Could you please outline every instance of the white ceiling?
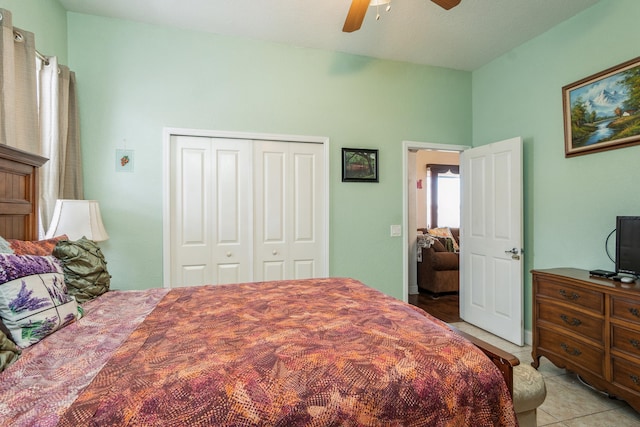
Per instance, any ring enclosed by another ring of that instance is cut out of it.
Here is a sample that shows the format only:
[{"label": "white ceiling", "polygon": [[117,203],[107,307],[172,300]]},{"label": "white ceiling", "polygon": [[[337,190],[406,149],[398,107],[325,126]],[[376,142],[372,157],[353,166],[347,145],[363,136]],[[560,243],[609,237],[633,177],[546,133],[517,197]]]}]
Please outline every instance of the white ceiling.
[{"label": "white ceiling", "polygon": [[61,5],[70,11],[182,28],[270,41],[303,47],[316,48],[469,71],[474,70],[598,2],[600,0],[462,0],[458,6],[447,11],[428,0],[392,0],[390,13],[380,8],[381,19],[376,21],[376,7],[370,7],[360,30],[353,33],[343,33],[342,28],[351,0],[71,0],[60,0]]}]

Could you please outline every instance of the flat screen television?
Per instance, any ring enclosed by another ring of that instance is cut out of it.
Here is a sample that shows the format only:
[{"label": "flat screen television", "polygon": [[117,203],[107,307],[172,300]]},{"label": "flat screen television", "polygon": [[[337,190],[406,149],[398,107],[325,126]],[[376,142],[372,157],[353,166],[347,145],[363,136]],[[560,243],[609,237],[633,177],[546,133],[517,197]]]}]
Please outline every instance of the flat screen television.
[{"label": "flat screen television", "polygon": [[623,273],[632,275],[636,277],[640,277],[640,216],[617,216],[616,221],[616,252],[615,265],[617,274]]}]

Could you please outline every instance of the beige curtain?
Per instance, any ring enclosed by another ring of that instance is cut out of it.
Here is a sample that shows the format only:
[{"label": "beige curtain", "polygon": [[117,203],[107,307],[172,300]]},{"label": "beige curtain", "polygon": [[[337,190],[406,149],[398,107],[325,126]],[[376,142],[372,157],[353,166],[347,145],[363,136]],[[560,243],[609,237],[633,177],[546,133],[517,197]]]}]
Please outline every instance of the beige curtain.
[{"label": "beige curtain", "polygon": [[33,33],[18,29],[13,27],[11,14],[8,10],[0,9],[0,26],[1,30],[0,47],[0,143],[36,154],[41,154],[39,136],[37,105],[35,63],[36,54],[35,45],[35,39]]},{"label": "beige curtain", "polygon": [[84,199],[79,131],[78,109],[75,76],[66,66],[58,64],[57,58],[53,57],[42,60],[37,56],[34,34],[13,27],[11,12],[0,8],[0,128],[0,143],[43,156],[50,160],[40,170],[40,235],[43,236],[50,223],[56,199]]},{"label": "beige curtain", "polygon": [[38,60],[38,83],[39,117],[41,132],[42,155],[50,159],[40,170],[40,216],[42,227],[41,232],[45,232],[52,218],[56,199],[83,199],[83,188],[81,154],[75,76],[66,66],[58,64],[56,57],[49,57],[46,64]]},{"label": "beige curtain", "polygon": [[81,151],[79,113],[77,97],[75,72],[70,71],[69,75],[67,91],[67,112],[65,115],[67,121],[66,148],[64,167],[62,171],[62,188],[60,192],[60,198],[69,199],[84,199],[82,158]]}]

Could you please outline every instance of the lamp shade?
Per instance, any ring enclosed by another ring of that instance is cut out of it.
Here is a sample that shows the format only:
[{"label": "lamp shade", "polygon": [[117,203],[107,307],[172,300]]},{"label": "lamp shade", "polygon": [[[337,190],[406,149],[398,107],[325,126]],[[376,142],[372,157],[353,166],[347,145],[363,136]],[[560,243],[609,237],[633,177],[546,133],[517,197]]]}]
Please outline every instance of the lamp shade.
[{"label": "lamp shade", "polygon": [[100,212],[99,203],[95,200],[76,200],[60,199],[56,201],[52,222],[45,237],[50,238],[64,234],[68,236],[70,240],[77,240],[83,237],[97,242],[107,240],[109,237],[104,227]]}]

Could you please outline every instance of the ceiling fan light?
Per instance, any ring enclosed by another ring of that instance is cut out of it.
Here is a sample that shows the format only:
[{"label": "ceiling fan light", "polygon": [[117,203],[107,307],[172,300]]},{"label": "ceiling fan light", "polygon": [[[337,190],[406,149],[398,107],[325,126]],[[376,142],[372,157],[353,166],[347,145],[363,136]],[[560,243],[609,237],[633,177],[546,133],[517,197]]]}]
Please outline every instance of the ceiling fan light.
[{"label": "ceiling fan light", "polygon": [[369,4],[369,6],[378,6],[388,4],[390,4],[391,0],[371,0]]}]

